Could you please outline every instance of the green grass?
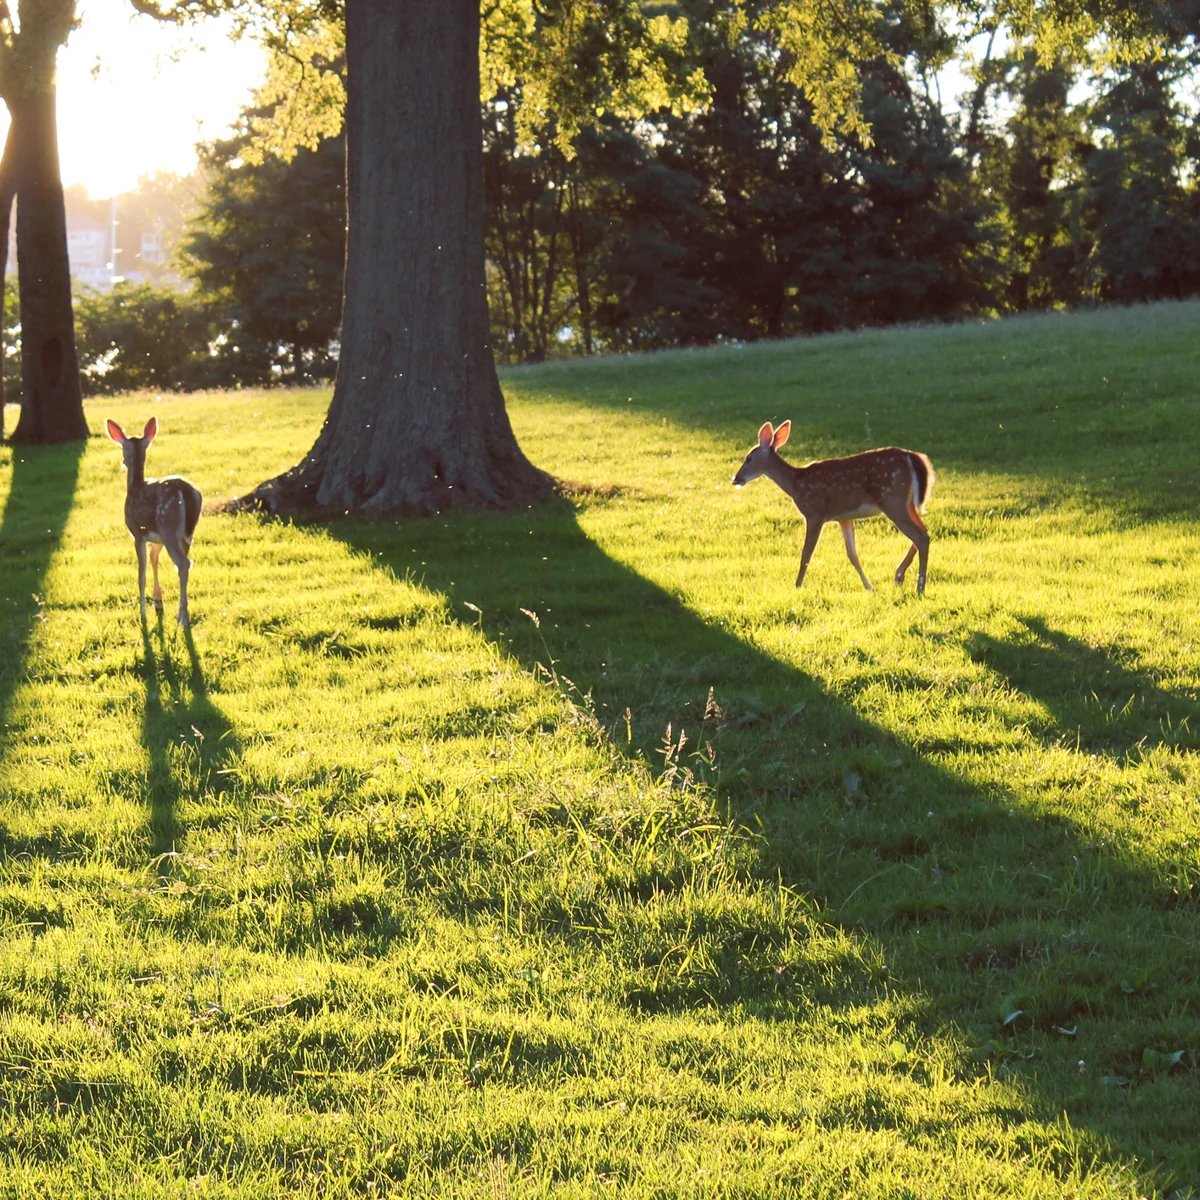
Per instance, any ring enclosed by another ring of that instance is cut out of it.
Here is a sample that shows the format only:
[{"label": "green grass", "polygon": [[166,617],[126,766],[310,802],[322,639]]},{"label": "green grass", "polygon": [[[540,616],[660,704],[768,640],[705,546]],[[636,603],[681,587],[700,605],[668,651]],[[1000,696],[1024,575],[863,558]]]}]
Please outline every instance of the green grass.
[{"label": "green grass", "polygon": [[[533,460],[575,484],[574,501],[519,514],[297,527],[213,514],[202,520],[192,558],[193,635],[138,621],[119,452],[97,433],[85,449],[0,450],[0,1196],[100,1196],[1127,1197],[1199,1193],[1200,646],[1196,356],[1198,303],[545,366],[504,375],[514,426]],[[929,590],[923,601],[889,583],[906,543],[881,521],[860,524],[859,553],[879,591],[863,593],[833,530],[795,591],[801,521],[768,481],[737,492],[728,481],[762,420],[791,417],[793,462],[891,442],[926,451],[935,462]],[[89,422],[161,420],[149,471],[186,473],[216,502],[294,463],[314,438],[328,395],[288,392],[128,398],[89,406]]]}]

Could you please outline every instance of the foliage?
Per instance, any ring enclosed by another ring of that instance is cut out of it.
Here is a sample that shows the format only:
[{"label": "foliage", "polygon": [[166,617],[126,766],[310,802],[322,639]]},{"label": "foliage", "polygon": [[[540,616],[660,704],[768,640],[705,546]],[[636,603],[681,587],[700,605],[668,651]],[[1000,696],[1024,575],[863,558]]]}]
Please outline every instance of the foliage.
[{"label": "foliage", "polygon": [[1200,143],[1193,116],[1182,109],[1176,93],[1181,79],[1189,77],[1189,65],[1177,57],[1133,65],[1096,99],[1088,115],[1100,134],[1086,160],[1083,176],[1090,229],[1094,230],[1094,248],[1088,265],[1095,294],[1101,299],[1128,302],[1193,294],[1200,288],[1200,212],[1196,206],[1200,188],[1195,172],[1200,163]]},{"label": "foliage", "polygon": [[[208,513],[193,548],[193,637],[137,623],[132,546],[122,524],[120,455],[106,439],[37,453],[0,449],[0,929],[0,1159],[13,1195],[263,1197],[611,1195],[632,1197],[1183,1196],[1197,1177],[1198,636],[1193,303],[521,368],[505,377],[520,438],[559,476],[579,481],[573,504],[517,514],[305,528]],[[922,603],[884,582],[903,545],[889,528],[863,521],[858,549],[881,590],[864,594],[834,535],[820,546],[803,591],[792,588],[799,531],[789,504],[766,483],[738,493],[727,480],[762,418],[791,416],[797,459],[895,441],[929,451],[936,466],[930,587]],[[290,391],[108,401],[89,418],[161,422],[150,469],[185,473],[216,501],[301,453],[327,394]]]},{"label": "foliage", "polygon": [[522,101],[516,117],[516,141],[521,150],[537,149],[548,127],[558,152],[570,157],[580,131],[609,114],[621,119],[636,119],[649,112],[667,109],[678,113],[702,103],[707,91],[703,76],[687,58],[688,19],[633,0],[512,0],[508,3],[485,6],[483,30],[484,62],[481,85],[484,97],[521,87]]},{"label": "foliage", "polygon": [[543,361],[554,348],[559,334],[576,316],[581,285],[578,273],[572,270],[583,250],[578,228],[584,217],[578,189],[570,185],[581,176],[552,144],[535,153],[517,153],[516,98],[500,94],[484,107],[484,189],[485,239],[489,269],[489,306],[498,354],[505,360],[520,362]]},{"label": "foliage", "polygon": [[210,361],[208,346],[215,334],[210,314],[190,296],[173,288],[141,283],[120,282],[107,292],[85,290],[75,300],[77,350],[87,394],[111,394],[139,389],[174,390],[214,386],[222,382]]},{"label": "foliage", "polygon": [[287,161],[299,150],[317,151],[326,140],[338,139],[342,131],[345,100],[344,68],[345,52],[344,25],[336,19],[317,20],[285,36],[267,37],[267,46],[276,50],[270,56],[267,77],[257,94],[255,108],[249,115],[249,137],[243,137],[240,152],[247,162],[258,164],[270,155]]},{"label": "foliage", "polygon": [[9,403],[18,403],[20,399],[21,385],[19,296],[14,287],[5,287],[3,299],[3,333],[2,338],[3,350],[2,367],[4,375],[4,396]]},{"label": "foliage", "polygon": [[1089,252],[1089,236],[1079,205],[1079,158],[1086,141],[1083,112],[1068,99],[1078,73],[1066,61],[1042,65],[1032,47],[1017,47],[1001,68],[1007,73],[1005,88],[1018,104],[1002,135],[993,137],[981,168],[982,177],[995,186],[1008,220],[1010,254],[1006,300],[1008,307],[1019,311],[1080,302],[1087,293],[1082,264]]},{"label": "foliage", "polygon": [[[78,353],[87,394],[110,395],[141,389],[183,391],[216,387],[274,386],[284,381],[294,370],[294,350],[239,324],[240,307],[172,287],[123,281],[109,291],[84,290],[75,301]],[[319,377],[328,370],[325,353],[301,359],[303,375]]]},{"label": "foliage", "polygon": [[295,381],[330,377],[341,312],[341,277],[345,254],[344,153],[342,138],[324,140],[314,149],[299,149],[289,161],[272,156],[253,163],[242,157],[253,138],[244,133],[208,147],[205,157],[209,186],[183,243],[182,268],[196,282],[199,297],[219,309],[222,321],[235,330],[243,351],[280,368]]}]

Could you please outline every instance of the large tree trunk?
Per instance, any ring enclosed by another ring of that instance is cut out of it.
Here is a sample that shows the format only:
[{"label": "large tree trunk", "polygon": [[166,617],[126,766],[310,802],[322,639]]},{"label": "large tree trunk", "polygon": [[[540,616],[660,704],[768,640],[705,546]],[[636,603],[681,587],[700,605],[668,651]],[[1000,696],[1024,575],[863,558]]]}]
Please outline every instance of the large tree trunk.
[{"label": "large tree trunk", "polygon": [[9,98],[16,204],[18,279],[22,341],[22,391],[21,412],[12,442],[57,443],[88,437],[84,416],[74,333],[63,188],[59,168],[55,94],[52,88]]},{"label": "large tree trunk", "polygon": [[4,341],[4,317],[7,294],[7,272],[12,209],[14,200],[14,175],[12,163],[14,139],[10,122],[3,155],[0,159],[0,441],[4,436],[5,429],[4,408],[6,401],[6,386],[2,361],[5,350]]},{"label": "large tree trunk", "polygon": [[481,125],[479,99],[479,0],[347,0],[347,251],[340,358],[333,400],[322,432],[304,462],[239,502],[283,514],[365,512],[425,515],[453,506],[511,509],[548,497],[553,480],[530,464],[516,443],[499,387],[490,340],[484,269]]}]

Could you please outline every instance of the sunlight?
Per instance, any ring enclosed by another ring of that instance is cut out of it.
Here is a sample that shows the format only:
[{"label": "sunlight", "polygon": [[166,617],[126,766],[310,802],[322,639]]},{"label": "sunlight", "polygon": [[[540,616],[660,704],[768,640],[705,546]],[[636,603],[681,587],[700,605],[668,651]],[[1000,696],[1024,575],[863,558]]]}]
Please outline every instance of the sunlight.
[{"label": "sunlight", "polygon": [[[251,40],[231,41],[229,22],[217,19],[178,29],[135,14],[127,0],[79,0],[80,24],[58,55],[58,99],[60,160],[64,185],[83,184],[92,198],[101,199],[135,189],[141,177],[158,172],[188,175],[196,165],[195,143],[223,136],[251,95],[263,72],[263,50]],[[7,129],[8,115],[0,108],[0,133]]]}]

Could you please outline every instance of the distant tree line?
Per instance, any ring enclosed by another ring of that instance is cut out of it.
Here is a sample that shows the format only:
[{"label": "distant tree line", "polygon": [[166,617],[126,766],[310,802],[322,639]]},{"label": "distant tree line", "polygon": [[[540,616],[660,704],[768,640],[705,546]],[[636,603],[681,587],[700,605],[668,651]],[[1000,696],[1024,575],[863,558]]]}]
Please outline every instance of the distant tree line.
[{"label": "distant tree line", "polygon": [[[899,5],[885,24],[882,54],[857,64],[869,137],[820,129],[775,42],[751,23],[736,24],[730,0],[689,0],[689,66],[703,73],[712,102],[691,112],[602,117],[564,153],[555,129],[524,130],[520,86],[500,90],[483,105],[487,267],[494,346],[501,361],[532,362],[555,355],[693,345],[886,324],[1190,295],[1200,291],[1200,144],[1194,86],[1200,54],[1193,38],[1180,38],[1174,52],[1094,72],[1062,56],[1049,62],[1019,41],[989,45],[961,82],[966,96],[941,97],[938,84],[951,49],[943,32]],[[84,295],[76,303],[78,350],[87,391],[258,385],[330,379],[336,364],[344,243],[343,151],[340,138],[328,138],[286,160],[248,156],[256,112],[247,112],[242,132],[206,149],[207,192],[183,244],[179,268],[195,285],[188,294],[142,283]]]},{"label": "distant tree line", "polygon": [[578,139],[575,157],[567,161],[546,136],[535,148],[517,147],[514,118],[520,96],[498,95],[485,108],[488,250],[493,321],[498,352],[510,361],[535,361],[565,351],[641,349],[1098,303],[1179,297],[1200,291],[1200,145],[1195,84],[1200,52],[1192,40],[1168,54],[1092,74],[1067,59],[1042,62],[1031,46],[1014,43],[978,63],[957,113],[938,96],[937,79],[947,48],[937,27],[923,27],[899,6],[885,28],[884,55],[858,65],[870,138],[821,134],[802,92],[789,82],[770,40],[750,29],[730,41],[726,0],[693,0],[692,51],[711,88],[712,104],[688,115],[657,114],[634,122],[605,121]]}]

